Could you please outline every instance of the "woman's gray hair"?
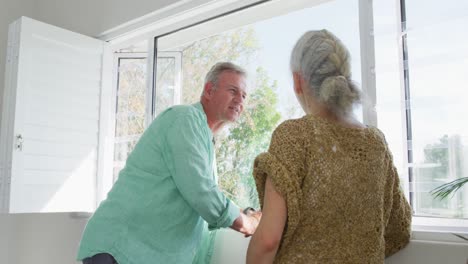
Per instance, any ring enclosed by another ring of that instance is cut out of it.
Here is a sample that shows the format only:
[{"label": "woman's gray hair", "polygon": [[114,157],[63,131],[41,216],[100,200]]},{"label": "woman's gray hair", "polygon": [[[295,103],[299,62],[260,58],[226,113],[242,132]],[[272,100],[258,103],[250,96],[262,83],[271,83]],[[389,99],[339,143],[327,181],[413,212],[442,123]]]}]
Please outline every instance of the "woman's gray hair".
[{"label": "woman's gray hair", "polygon": [[[234,72],[245,77],[247,77],[247,72],[241,67],[233,63],[229,62],[218,62],[213,66],[207,74],[205,78],[204,84],[208,83],[209,82],[213,83],[215,87],[216,87],[219,77],[220,74],[225,71],[229,71]],[[202,94],[203,96],[203,91]]]},{"label": "woman's gray hair", "polygon": [[321,102],[325,104],[331,111],[340,116],[346,116],[352,113],[353,105],[360,102],[361,98],[361,93],[351,79],[350,62],[349,52],[340,40],[327,30],[320,30],[318,31],[308,31],[299,39],[292,51],[290,63],[291,70],[300,74],[308,84],[309,88],[314,96]]}]

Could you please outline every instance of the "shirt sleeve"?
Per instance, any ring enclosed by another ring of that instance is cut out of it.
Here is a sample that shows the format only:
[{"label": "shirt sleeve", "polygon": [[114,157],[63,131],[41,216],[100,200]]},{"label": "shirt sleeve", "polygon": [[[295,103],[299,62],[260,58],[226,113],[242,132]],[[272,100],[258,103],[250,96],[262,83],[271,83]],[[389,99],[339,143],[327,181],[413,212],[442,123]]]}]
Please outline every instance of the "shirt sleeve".
[{"label": "shirt sleeve", "polygon": [[239,208],[224,195],[220,190],[213,177],[213,162],[210,157],[212,149],[210,135],[204,127],[206,121],[194,115],[188,114],[182,114],[177,117],[166,133],[166,160],[167,164],[176,186],[185,200],[209,225],[209,230],[225,227],[229,227],[240,214]]}]

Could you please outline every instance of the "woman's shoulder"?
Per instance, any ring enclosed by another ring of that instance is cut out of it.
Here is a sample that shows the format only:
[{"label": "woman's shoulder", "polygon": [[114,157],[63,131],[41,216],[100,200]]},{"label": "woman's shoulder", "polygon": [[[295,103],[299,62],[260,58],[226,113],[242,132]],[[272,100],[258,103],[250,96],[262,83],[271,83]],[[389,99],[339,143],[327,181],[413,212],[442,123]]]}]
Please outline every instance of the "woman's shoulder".
[{"label": "woman's shoulder", "polygon": [[302,118],[297,119],[291,119],[283,121],[278,127],[274,130],[271,138],[270,149],[275,148],[282,148],[293,149],[304,145],[307,139],[310,132]]},{"label": "woman's shoulder", "polygon": [[383,144],[383,145],[387,145],[387,142],[384,133],[378,128],[374,126],[368,126],[367,128],[369,132],[375,140]]},{"label": "woman's shoulder", "polygon": [[281,134],[296,135],[304,130],[307,126],[307,125],[306,121],[304,117],[300,118],[294,119],[289,119],[284,121],[278,125],[279,126],[275,129],[274,133]]}]

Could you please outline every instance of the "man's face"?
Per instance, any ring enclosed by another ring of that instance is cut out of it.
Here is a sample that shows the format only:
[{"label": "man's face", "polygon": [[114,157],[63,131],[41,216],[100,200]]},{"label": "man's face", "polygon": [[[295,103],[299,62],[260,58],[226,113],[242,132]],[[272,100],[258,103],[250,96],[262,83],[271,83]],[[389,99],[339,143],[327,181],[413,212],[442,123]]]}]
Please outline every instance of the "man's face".
[{"label": "man's face", "polygon": [[245,77],[241,75],[231,71],[224,71],[219,75],[218,80],[216,87],[212,92],[211,101],[215,110],[215,115],[218,121],[226,121],[233,122],[237,120],[242,112],[244,107],[244,101],[247,95],[246,90],[246,81]]}]

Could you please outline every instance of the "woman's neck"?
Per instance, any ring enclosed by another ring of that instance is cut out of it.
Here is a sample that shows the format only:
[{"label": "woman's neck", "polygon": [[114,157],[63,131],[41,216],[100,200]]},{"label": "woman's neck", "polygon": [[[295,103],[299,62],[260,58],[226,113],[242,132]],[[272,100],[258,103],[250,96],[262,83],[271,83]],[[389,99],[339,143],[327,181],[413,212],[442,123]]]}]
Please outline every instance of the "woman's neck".
[{"label": "woman's neck", "polygon": [[365,128],[366,126],[364,125],[359,121],[351,114],[350,114],[343,116],[337,114],[331,111],[327,108],[323,106],[317,108],[312,111],[309,111],[308,114],[324,119],[330,122],[340,124],[341,126],[353,128]]}]

